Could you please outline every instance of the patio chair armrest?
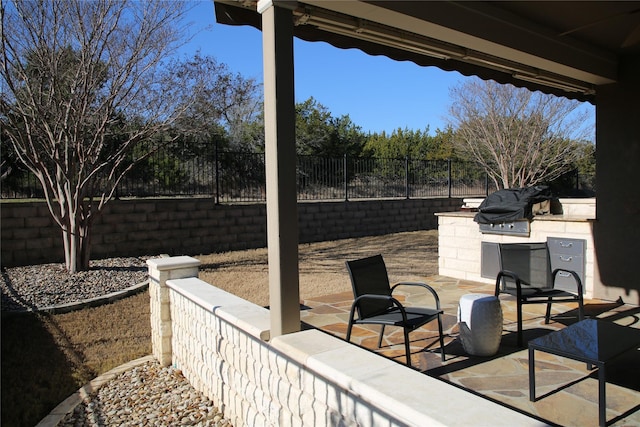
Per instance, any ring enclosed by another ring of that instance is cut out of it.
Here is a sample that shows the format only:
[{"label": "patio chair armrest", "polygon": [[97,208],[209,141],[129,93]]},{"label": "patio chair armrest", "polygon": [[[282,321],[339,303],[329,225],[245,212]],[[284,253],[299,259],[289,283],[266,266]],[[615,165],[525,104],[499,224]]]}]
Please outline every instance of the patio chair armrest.
[{"label": "patio chair armrest", "polygon": [[399,286],[414,286],[421,287],[427,289],[431,293],[435,300],[436,305],[436,309],[440,310],[440,300],[438,295],[435,289],[431,286],[423,282],[403,281],[404,282],[399,282],[394,285],[391,289],[391,294]]},{"label": "patio chair armrest", "polygon": [[406,311],[404,307],[397,299],[392,297],[393,296],[370,294],[365,294],[356,298],[352,304],[350,315],[351,320],[355,312],[356,307],[364,300],[383,300],[391,302],[395,306],[399,309],[402,315],[403,320],[406,324],[407,318]]},{"label": "patio chair armrest", "polygon": [[498,274],[496,280],[495,296],[499,296],[502,286],[502,281],[505,276],[510,277],[514,281],[516,286],[517,298],[520,299],[522,294],[521,289],[521,281],[519,277],[515,272],[507,270],[501,270]]},{"label": "patio chair armrest", "polygon": [[552,282],[555,288],[556,275],[557,276],[560,272],[568,273],[573,277],[574,281],[576,284],[577,290],[577,294],[579,295],[583,295],[583,286],[582,282],[580,278],[576,272],[572,270],[563,269],[561,268],[556,268],[552,273]]},{"label": "patio chair armrest", "polygon": [[391,301],[396,300],[392,297],[387,295],[367,294],[364,294],[359,296],[354,300],[354,304],[366,299],[371,299],[386,300]]}]

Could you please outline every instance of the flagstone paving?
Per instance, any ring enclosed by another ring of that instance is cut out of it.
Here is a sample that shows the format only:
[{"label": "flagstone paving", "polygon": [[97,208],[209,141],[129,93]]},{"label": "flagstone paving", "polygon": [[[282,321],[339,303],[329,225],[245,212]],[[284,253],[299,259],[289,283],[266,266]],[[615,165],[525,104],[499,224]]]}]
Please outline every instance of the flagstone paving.
[{"label": "flagstone paving", "polygon": [[[502,340],[497,355],[489,357],[470,356],[464,350],[460,341],[457,320],[458,301],[462,295],[470,293],[493,294],[495,286],[434,275],[424,280],[436,288],[444,313],[444,325],[446,362],[441,362],[437,334],[437,321],[410,333],[412,366],[426,375],[433,376],[540,419],[550,424],[585,427],[598,425],[598,383],[597,370],[589,371],[584,363],[536,351],[536,402],[529,402],[528,350],[516,347],[516,305],[512,297],[505,295],[500,297],[504,320]],[[608,425],[640,427],[640,350],[627,353],[607,366],[606,400]],[[304,322],[345,340],[350,307],[353,300],[351,291],[338,294],[319,297],[303,301],[305,307],[301,315]],[[377,348],[379,326],[354,326],[351,342],[404,364],[405,360],[402,329],[398,328],[387,328],[381,349]],[[634,305],[596,300],[585,300],[585,315],[609,320],[624,325],[640,328],[640,308]],[[525,341],[562,328],[577,321],[570,318],[558,318],[544,325],[545,304],[523,305],[524,335]],[[413,288],[403,288],[398,299],[406,305],[433,305],[433,298],[425,291],[411,292]],[[553,304],[552,314],[575,313],[578,304]]]}]

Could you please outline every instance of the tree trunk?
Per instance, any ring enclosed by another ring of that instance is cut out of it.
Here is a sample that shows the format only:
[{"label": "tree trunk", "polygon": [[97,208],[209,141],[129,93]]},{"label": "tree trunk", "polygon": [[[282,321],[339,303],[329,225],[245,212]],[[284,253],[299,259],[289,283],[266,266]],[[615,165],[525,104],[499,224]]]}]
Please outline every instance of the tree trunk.
[{"label": "tree trunk", "polygon": [[91,239],[91,223],[88,223],[80,227],[80,239],[78,251],[78,255],[80,267],[81,271],[89,270],[90,266]]},{"label": "tree trunk", "polygon": [[66,227],[63,227],[62,232],[64,244],[65,258],[65,264],[68,271],[73,274],[79,271],[85,271],[89,269],[90,259],[90,247],[91,223],[79,217],[81,215],[71,215],[68,220]]},{"label": "tree trunk", "polygon": [[77,273],[78,269],[77,257],[75,233],[71,226],[68,228],[62,228],[62,234],[64,245],[65,265],[68,272],[72,274]]}]

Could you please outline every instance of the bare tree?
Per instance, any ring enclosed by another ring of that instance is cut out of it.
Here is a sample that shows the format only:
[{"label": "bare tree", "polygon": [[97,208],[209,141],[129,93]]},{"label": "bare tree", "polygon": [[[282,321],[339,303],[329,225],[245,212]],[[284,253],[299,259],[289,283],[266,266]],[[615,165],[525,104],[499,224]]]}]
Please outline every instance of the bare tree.
[{"label": "bare tree", "polygon": [[19,0],[12,2],[0,0],[0,76],[1,80],[0,117],[4,139],[11,143],[18,157],[36,176],[42,185],[51,214],[62,230],[66,265],[70,273],[89,268],[91,225],[113,195],[117,185],[127,171],[169,138],[163,132],[190,104],[188,94],[197,93],[198,80],[179,78],[180,64],[167,65],[162,62],[185,40],[186,28],[182,23],[186,3],[179,1],[150,0],[138,1],[100,0],[33,1]]},{"label": "bare tree", "polygon": [[[201,88],[195,95],[195,100],[175,125],[185,136],[210,142],[223,128],[230,141],[232,149],[239,150],[248,144],[245,132],[247,126],[259,120],[262,104],[261,85],[252,78],[246,78],[240,74],[231,72],[226,64],[217,62],[215,58],[198,53],[186,62],[185,74],[194,80],[202,76],[210,76],[201,83]],[[251,150],[256,147],[246,147]]]},{"label": "bare tree", "polygon": [[580,102],[531,91],[526,89],[473,78],[465,81],[450,90],[451,104],[449,110],[451,123],[456,130],[455,146],[458,153],[480,163],[498,188],[525,187],[558,177],[574,164],[580,154],[579,143],[586,139],[588,132],[586,112],[579,110]]}]

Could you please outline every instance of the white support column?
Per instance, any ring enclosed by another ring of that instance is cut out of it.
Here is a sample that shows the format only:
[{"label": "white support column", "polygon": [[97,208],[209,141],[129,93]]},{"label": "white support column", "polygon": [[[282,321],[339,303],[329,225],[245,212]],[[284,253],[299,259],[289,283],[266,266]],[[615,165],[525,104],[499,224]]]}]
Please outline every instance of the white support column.
[{"label": "white support column", "polygon": [[264,87],[266,182],[267,198],[267,229],[271,330],[271,337],[299,331],[300,324],[298,258],[298,228],[296,174],[294,73],[293,50],[293,26],[291,10],[286,8],[288,3],[275,0],[261,0],[258,4],[258,10],[262,15]]},{"label": "white support column", "polygon": [[170,307],[169,289],[166,284],[167,280],[194,277],[198,277],[199,260],[186,256],[168,257],[148,260],[150,307],[150,314],[152,341],[152,353],[162,366],[169,366],[172,362],[172,331]]}]

